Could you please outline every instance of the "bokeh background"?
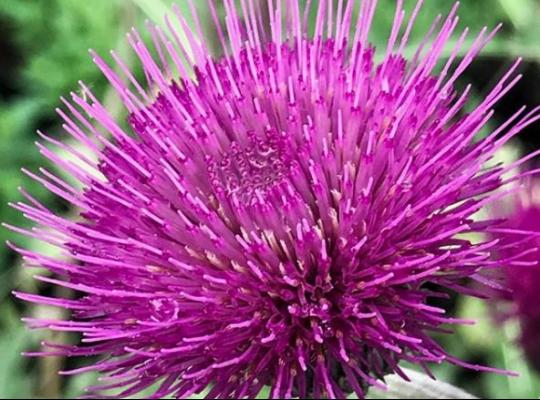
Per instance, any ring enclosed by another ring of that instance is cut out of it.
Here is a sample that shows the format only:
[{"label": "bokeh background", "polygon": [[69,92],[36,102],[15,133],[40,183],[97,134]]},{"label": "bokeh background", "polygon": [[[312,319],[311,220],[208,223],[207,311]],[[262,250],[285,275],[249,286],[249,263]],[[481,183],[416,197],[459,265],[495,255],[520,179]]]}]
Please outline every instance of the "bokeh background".
[{"label": "bokeh background", "polygon": [[[84,80],[120,119],[126,119],[122,106],[91,61],[86,49],[92,48],[107,58],[109,49],[116,49],[136,71],[136,61],[128,49],[124,34],[133,26],[143,29],[146,18],[159,23],[171,2],[162,0],[1,0],[0,5],[0,220],[16,225],[29,226],[21,215],[9,208],[8,203],[20,200],[17,188],[22,185],[46,204],[67,214],[75,212],[68,205],[47,193],[42,187],[24,177],[19,168],[24,166],[32,170],[45,164],[33,142],[37,139],[36,130],[40,129],[55,137],[65,139],[54,109],[60,105],[59,97],[77,89],[78,80]],[[39,349],[39,341],[52,338],[50,332],[28,331],[21,321],[21,316],[36,316],[61,317],[61,311],[41,306],[31,306],[15,300],[11,294],[12,289],[51,294],[59,290],[33,280],[34,270],[22,267],[20,259],[3,244],[0,248],[0,398],[69,398],[81,395],[84,387],[95,381],[96,375],[88,374],[72,377],[60,377],[57,370],[84,365],[92,360],[39,359],[23,358],[20,352]],[[498,35],[460,80],[459,85],[472,84],[474,89],[470,104],[471,108],[517,56],[525,58],[521,70],[525,77],[497,107],[493,124],[501,122],[523,104],[540,105],[540,0],[463,0],[460,9],[462,27],[469,26],[472,32],[477,32],[484,26],[492,27],[502,21],[504,26]],[[492,317],[492,310],[482,302],[455,297],[445,304],[454,316],[479,319],[475,326],[458,329],[454,335],[441,339],[453,354],[470,362],[486,364],[519,372],[521,377],[513,378],[487,373],[478,373],[447,365],[433,367],[438,378],[485,398],[540,398],[540,376],[529,368],[515,340],[519,333],[519,325],[513,321],[498,325]],[[417,23],[410,47],[411,53],[436,16],[449,10],[454,0],[428,0],[423,12]],[[394,11],[394,0],[380,0],[371,39],[374,44],[382,47],[387,38]],[[522,152],[538,148],[540,141],[540,127],[537,123],[506,148],[502,157],[511,158]],[[2,228],[0,232],[0,241],[11,240],[26,246],[54,252],[39,242],[15,235]],[[55,335],[54,339],[71,342],[79,339],[74,335]],[[177,0],[180,9],[187,7],[184,0]],[[409,10],[415,0],[405,0]],[[203,12],[203,23],[211,23]]]}]

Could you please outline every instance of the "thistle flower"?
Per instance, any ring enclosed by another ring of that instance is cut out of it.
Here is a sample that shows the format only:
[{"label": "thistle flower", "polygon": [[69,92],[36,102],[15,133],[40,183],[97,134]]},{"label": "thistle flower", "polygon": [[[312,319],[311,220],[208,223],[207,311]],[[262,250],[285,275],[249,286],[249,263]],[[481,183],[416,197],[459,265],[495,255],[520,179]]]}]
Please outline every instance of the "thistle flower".
[{"label": "thistle flower", "polygon": [[[540,184],[537,178],[524,180],[523,187],[515,195],[511,197],[510,212],[506,211],[506,217],[503,229],[498,230],[498,236],[501,240],[508,240],[508,236],[515,236],[527,232],[534,237],[533,242],[518,241],[500,251],[499,257],[511,258],[520,253],[521,264],[518,268],[503,268],[504,288],[509,290],[497,292],[503,304],[511,299],[512,310],[504,315],[507,318],[514,318],[518,320],[521,326],[521,335],[519,340],[526,356],[532,366],[540,371],[540,343],[538,339],[540,335],[540,310],[538,306],[538,288],[540,284],[540,196]],[[499,215],[504,210],[498,210]]]},{"label": "thistle flower", "polygon": [[[448,362],[480,370],[493,369],[464,363],[446,352],[429,334],[446,331],[442,325],[468,323],[445,315],[430,299],[445,296],[448,289],[469,295],[480,294],[464,285],[464,278],[481,279],[480,270],[514,262],[490,259],[498,241],[473,243],[462,234],[487,232],[495,221],[471,218],[481,207],[501,195],[504,173],[519,165],[485,167],[485,162],[511,137],[538,118],[538,108],[526,114],[523,109],[481,141],[474,138],[492,116],[491,107],[519,80],[512,77],[519,59],[471,114],[462,114],[470,87],[459,93],[454,87],[456,80],[495,33],[483,29],[458,62],[457,58],[468,32],[463,32],[436,76],[443,50],[457,26],[456,5],[445,19],[437,19],[411,60],[403,55],[421,1],[406,22],[399,0],[386,50],[376,53],[367,40],[377,1],[364,0],[356,17],[353,1],[321,1],[302,8],[297,1],[239,2],[225,1],[226,27],[221,26],[214,3],[208,5],[224,55],[213,58],[205,42],[193,3],[194,31],[176,8],[179,29],[150,26],[154,50],[147,48],[136,31],[127,36],[144,69],[147,84],[139,83],[117,54],[112,53],[120,75],[95,53],[93,59],[116,90],[129,113],[130,130],[124,130],[82,82],[85,97],[74,93],[59,114],[65,120],[64,128],[86,151],[41,134],[44,141],[70,155],[68,160],[40,143],[40,152],[80,182],[82,190],[44,169],[30,176],[81,211],[79,221],[57,215],[24,191],[28,202],[13,205],[41,227],[33,230],[11,228],[61,248],[67,257],[61,259],[17,248],[28,264],[47,268],[54,276],[38,276],[37,280],[75,290],[81,297],[70,299],[15,293],[20,299],[69,309],[71,320],[27,320],[31,327],[82,333],[80,346],[48,343],[38,355],[105,356],[95,363],[70,373],[92,370],[102,373],[106,383],[93,390],[123,389],[118,396],[129,396],[159,382],[155,395],[185,397],[209,387],[209,397],[253,397],[266,385],[272,397],[342,397],[353,391],[362,398],[370,385],[383,385],[378,379],[390,371],[407,377],[398,365],[403,359],[428,369],[428,363]],[[317,15],[312,35],[306,25],[311,11]]]}]

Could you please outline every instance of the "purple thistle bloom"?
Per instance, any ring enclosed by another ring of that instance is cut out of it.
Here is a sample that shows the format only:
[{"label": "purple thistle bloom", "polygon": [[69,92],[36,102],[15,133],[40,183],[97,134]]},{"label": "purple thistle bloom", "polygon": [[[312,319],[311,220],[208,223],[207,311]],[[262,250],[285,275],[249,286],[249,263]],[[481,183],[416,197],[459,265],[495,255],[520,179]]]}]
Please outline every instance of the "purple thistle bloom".
[{"label": "purple thistle bloom", "polygon": [[[502,301],[512,300],[512,310],[503,316],[509,318],[517,318],[521,326],[520,343],[528,360],[533,367],[540,371],[540,309],[539,305],[540,269],[540,184],[537,178],[525,180],[523,188],[512,197],[511,208],[510,212],[506,211],[504,228],[497,230],[498,236],[502,241],[508,241],[509,236],[511,245],[500,249],[499,256],[507,259],[519,255],[521,262],[519,267],[503,269],[504,286],[506,290],[496,291]],[[527,232],[535,236],[533,242],[516,241],[512,238]],[[502,214],[502,209],[496,214]]]},{"label": "purple thistle bloom", "polygon": [[457,57],[468,33],[465,29],[436,76],[442,52],[457,27],[456,5],[445,19],[435,21],[415,55],[408,61],[403,56],[421,1],[406,22],[400,0],[386,50],[378,53],[382,61],[376,64],[368,36],[377,1],[363,0],[357,17],[353,15],[353,1],[319,1],[311,5],[317,16],[312,36],[307,34],[308,11],[293,0],[284,8],[281,1],[256,2],[243,0],[240,8],[226,0],[226,28],[221,26],[213,3],[210,8],[224,55],[214,59],[205,44],[196,12],[194,33],[176,9],[181,31],[151,27],[154,50],[147,48],[135,30],[128,37],[144,68],[147,84],[139,83],[117,55],[112,55],[128,84],[96,54],[93,59],[117,91],[129,113],[130,131],[124,131],[83,83],[84,97],[74,93],[59,114],[65,120],[64,128],[86,152],[42,134],[43,141],[71,155],[68,161],[41,144],[40,152],[81,183],[82,190],[44,169],[27,174],[80,210],[81,219],[73,220],[55,214],[24,191],[27,202],[13,205],[41,227],[33,230],[11,229],[62,248],[65,258],[55,258],[16,247],[28,265],[47,268],[55,277],[37,276],[38,280],[78,291],[80,297],[71,299],[16,293],[23,300],[69,309],[71,320],[27,320],[30,327],[82,333],[80,346],[49,343],[36,355],[105,356],[93,364],[65,374],[94,370],[108,377],[96,391],[123,388],[120,397],[133,395],[159,381],[155,396],[185,397],[209,388],[209,397],[253,397],[266,385],[272,397],[342,397],[354,391],[360,397],[388,371],[407,377],[397,364],[405,359],[428,370],[428,364],[446,361],[478,370],[495,370],[468,364],[449,355],[429,334],[446,331],[444,325],[469,323],[448,316],[429,299],[445,297],[449,290],[471,295],[482,295],[464,284],[466,278],[483,281],[480,270],[513,264],[514,260],[493,260],[491,254],[498,249],[498,241],[473,242],[462,234],[489,232],[497,221],[472,219],[473,213],[502,195],[503,174],[521,164],[486,167],[485,162],[521,129],[539,118],[538,107],[527,114],[522,107],[509,121],[480,141],[475,137],[492,116],[492,107],[520,78],[512,78],[519,59],[472,113],[462,114],[470,86],[460,93],[453,88],[457,79],[498,29],[482,31],[462,58]]}]

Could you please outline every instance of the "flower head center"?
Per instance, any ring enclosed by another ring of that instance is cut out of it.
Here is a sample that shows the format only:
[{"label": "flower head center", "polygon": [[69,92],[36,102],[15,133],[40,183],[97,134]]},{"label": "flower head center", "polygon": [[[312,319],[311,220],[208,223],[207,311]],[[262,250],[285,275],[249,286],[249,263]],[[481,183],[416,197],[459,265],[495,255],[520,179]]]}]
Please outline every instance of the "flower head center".
[{"label": "flower head center", "polygon": [[291,158],[287,150],[284,139],[276,135],[268,135],[263,138],[250,133],[249,139],[243,142],[235,141],[231,143],[229,151],[219,157],[213,157],[209,159],[209,173],[215,190],[226,195],[237,199],[244,203],[251,203],[255,198],[263,196],[286,178],[291,162]]}]

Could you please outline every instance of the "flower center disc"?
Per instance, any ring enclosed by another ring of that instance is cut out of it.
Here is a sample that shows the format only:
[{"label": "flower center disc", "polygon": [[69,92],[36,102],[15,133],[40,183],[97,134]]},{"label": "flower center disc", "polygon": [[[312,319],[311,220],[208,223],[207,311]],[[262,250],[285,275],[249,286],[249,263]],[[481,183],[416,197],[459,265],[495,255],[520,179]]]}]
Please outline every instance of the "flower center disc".
[{"label": "flower center disc", "polygon": [[268,135],[265,139],[252,134],[244,144],[239,141],[232,142],[228,151],[220,157],[210,159],[209,166],[209,172],[213,186],[218,191],[224,193],[229,197],[235,197],[243,203],[252,204],[255,199],[262,197],[286,178],[291,164],[291,158],[287,151],[284,139],[276,135]]}]

